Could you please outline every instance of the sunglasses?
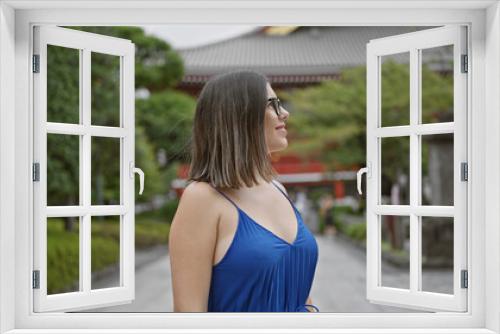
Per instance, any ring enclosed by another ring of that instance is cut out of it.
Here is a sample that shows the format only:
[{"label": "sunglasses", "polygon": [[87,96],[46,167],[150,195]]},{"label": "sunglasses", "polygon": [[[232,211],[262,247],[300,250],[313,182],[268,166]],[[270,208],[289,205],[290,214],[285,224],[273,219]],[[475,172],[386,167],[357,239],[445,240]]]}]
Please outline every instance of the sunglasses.
[{"label": "sunglasses", "polygon": [[277,98],[270,98],[266,101],[270,102],[278,117],[281,116],[281,110],[282,106],[281,101]]}]

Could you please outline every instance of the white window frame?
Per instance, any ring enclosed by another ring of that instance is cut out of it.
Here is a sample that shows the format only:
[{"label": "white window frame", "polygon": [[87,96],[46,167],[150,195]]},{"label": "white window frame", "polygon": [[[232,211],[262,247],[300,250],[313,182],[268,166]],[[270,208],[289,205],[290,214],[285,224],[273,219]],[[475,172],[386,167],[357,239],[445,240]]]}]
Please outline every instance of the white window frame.
[{"label": "white window frame", "polygon": [[[39,288],[34,289],[34,312],[59,311],[75,311],[88,309],[95,305],[99,307],[124,304],[133,301],[135,296],[135,273],[134,224],[135,220],[134,195],[135,122],[134,115],[135,96],[134,59],[135,45],[128,40],[57,27],[36,26],[34,33],[33,46],[35,54],[39,55],[39,72],[33,75],[33,88],[34,102],[33,121],[34,139],[33,144],[34,162],[39,164],[39,181],[33,184],[34,211],[33,216],[33,231],[34,245],[33,268],[39,269]],[[47,295],[47,217],[78,217],[80,234],[79,243],[79,291]],[[75,124],[52,122],[47,118],[47,74],[48,45],[70,48],[76,52],[80,62],[79,70],[80,88],[79,123]],[[78,136],[79,146],[79,204],[67,206],[47,206],[47,134],[67,135]],[[118,216],[120,233],[119,252],[120,286],[101,289],[91,289],[91,222],[93,216]],[[119,126],[97,126],[91,124],[91,56],[92,52],[119,57]],[[120,154],[117,158],[119,167],[119,181],[120,205],[91,205],[91,146],[92,138],[113,138],[118,141]]]},{"label": "white window frame", "polygon": [[[29,1],[3,0],[0,6],[0,333],[47,333],[47,327],[53,332],[76,333],[109,333],[127,329],[127,333],[178,333],[180,328],[191,328],[190,333],[249,333],[249,326],[254,333],[275,332],[316,333],[500,333],[500,228],[500,178],[498,174],[500,167],[500,98],[500,9],[498,1],[416,1],[306,1],[284,2],[280,0],[258,1],[197,1],[191,0],[162,2],[132,0],[125,2],[104,0],[98,1]],[[33,209],[31,172],[33,131],[31,86],[31,26],[35,24],[123,25],[209,23],[284,25],[419,25],[468,24],[470,28],[470,71],[472,86],[469,97],[468,132],[469,179],[468,208],[468,257],[471,261],[469,268],[468,312],[458,314],[454,312],[430,314],[402,313],[333,313],[281,314],[239,313],[235,314],[185,313],[79,313],[32,314],[31,263]]]},{"label": "white window frame", "polygon": [[[462,312],[467,311],[468,288],[461,288],[461,271],[467,269],[467,205],[466,198],[468,181],[461,180],[460,166],[462,162],[467,162],[467,95],[470,77],[470,72],[462,73],[461,55],[467,54],[467,34],[466,27],[461,25],[451,25],[414,32],[374,39],[367,44],[367,163],[369,167],[366,192],[367,210],[367,297],[370,301],[382,304],[429,311],[447,311]],[[424,84],[421,75],[422,52],[427,49],[453,45],[453,122],[423,123],[420,97]],[[452,293],[438,293],[424,290],[422,286],[422,217],[451,217],[453,232],[453,280]],[[453,161],[449,162],[453,167],[453,202],[452,206],[428,205],[421,205],[422,159],[422,135],[451,134],[453,138]],[[409,280],[407,288],[396,288],[380,284],[383,280],[381,253],[381,227],[383,218],[391,215],[409,218],[410,250],[408,274]],[[409,86],[409,121],[408,125],[390,126],[382,124],[381,96],[382,92],[382,57],[402,53],[408,54]],[[399,138],[408,138],[410,157],[401,156],[401,159],[408,159],[409,175],[409,201],[400,205],[381,204],[381,173],[384,165],[382,159],[382,141],[388,137]]]}]

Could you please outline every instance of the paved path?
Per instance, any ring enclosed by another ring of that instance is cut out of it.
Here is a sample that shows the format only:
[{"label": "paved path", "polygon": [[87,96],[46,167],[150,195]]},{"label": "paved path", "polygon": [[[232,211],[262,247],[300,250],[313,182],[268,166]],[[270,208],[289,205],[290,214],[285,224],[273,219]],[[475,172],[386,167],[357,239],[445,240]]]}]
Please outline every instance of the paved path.
[{"label": "paved path", "polygon": [[[323,312],[425,312],[413,310],[373,304],[366,300],[366,258],[364,249],[357,247],[347,240],[336,236],[322,236],[316,235],[319,251],[319,259],[311,294],[313,302]],[[166,246],[161,246],[150,252],[146,253],[137,252],[136,259],[136,297],[133,303],[117,306],[93,309],[87,312],[173,312],[170,269],[170,263]],[[404,274],[401,269],[391,266],[384,262],[384,281],[402,285],[408,282],[408,274]],[[435,287],[440,288],[451,285],[449,271],[434,271],[428,273],[429,280]],[[105,277],[97,282],[93,283],[93,286],[107,286]]]},{"label": "paved path", "polygon": [[[116,306],[107,307],[88,310],[86,312],[173,312],[172,286],[171,282],[170,265],[167,246],[161,245],[147,252],[136,251],[136,275],[135,298],[132,303]],[[92,286],[101,287],[110,287],[109,278],[103,278],[97,281],[92,281]]]},{"label": "paved path", "polygon": [[[319,259],[311,294],[312,301],[319,308],[321,312],[340,312],[344,313],[349,312],[361,313],[366,312],[417,312],[412,310],[380,305],[371,303],[366,300],[366,257],[364,249],[360,249],[348,241],[336,236],[316,236],[319,250]],[[394,269],[390,276],[396,279],[402,276],[400,270]]]}]

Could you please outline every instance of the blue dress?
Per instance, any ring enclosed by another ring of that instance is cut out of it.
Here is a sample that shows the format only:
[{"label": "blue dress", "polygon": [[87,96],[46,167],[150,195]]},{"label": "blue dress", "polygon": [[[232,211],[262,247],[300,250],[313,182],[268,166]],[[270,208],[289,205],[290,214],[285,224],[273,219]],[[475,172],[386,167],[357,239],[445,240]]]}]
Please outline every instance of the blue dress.
[{"label": "blue dress", "polygon": [[301,215],[287,195],[273,182],[277,189],[287,198],[294,210],[298,227],[295,240],[291,244],[255,221],[236,205],[228,196],[216,189],[221,194],[229,200],[237,209],[239,218],[237,228],[232,241],[224,257],[213,267],[208,302],[208,312],[309,312],[305,306],[312,306],[319,312],[316,306],[309,304],[305,304],[310,292],[318,259],[318,250],[317,243],[313,235],[303,221]]}]

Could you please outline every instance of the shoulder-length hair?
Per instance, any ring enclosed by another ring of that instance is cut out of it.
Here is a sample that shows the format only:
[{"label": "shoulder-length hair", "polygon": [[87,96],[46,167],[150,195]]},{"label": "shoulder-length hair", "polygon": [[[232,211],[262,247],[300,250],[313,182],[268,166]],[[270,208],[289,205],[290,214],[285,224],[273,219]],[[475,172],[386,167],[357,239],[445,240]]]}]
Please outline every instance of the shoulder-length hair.
[{"label": "shoulder-length hair", "polygon": [[269,182],[278,175],[272,166],[265,139],[264,123],[267,100],[267,78],[259,72],[248,70],[237,70],[217,75],[209,80],[202,89],[198,98],[197,102],[192,131],[190,166],[188,176],[188,181],[205,181],[216,187],[238,189],[244,184],[249,187],[258,183],[257,176]]}]

